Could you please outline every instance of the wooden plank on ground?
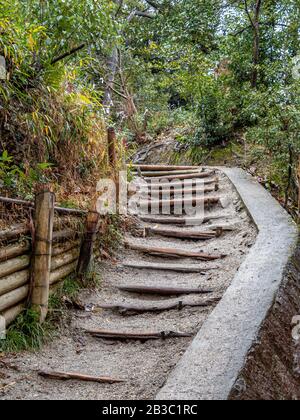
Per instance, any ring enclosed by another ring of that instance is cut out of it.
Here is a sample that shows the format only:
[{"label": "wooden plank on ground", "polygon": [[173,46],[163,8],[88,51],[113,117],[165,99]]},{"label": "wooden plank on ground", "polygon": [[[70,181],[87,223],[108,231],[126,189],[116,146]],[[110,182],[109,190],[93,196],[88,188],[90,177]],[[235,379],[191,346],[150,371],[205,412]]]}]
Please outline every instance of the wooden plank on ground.
[{"label": "wooden plank on ground", "polygon": [[120,331],[98,330],[86,330],[86,333],[96,338],[106,339],[125,340],[140,340],[144,341],[151,340],[167,339],[176,338],[185,338],[193,336],[189,333],[176,332],[172,331],[152,332],[147,331],[137,332]]},{"label": "wooden plank on ground", "polygon": [[175,287],[160,287],[150,286],[128,285],[122,285],[118,286],[118,290],[125,291],[130,293],[145,294],[157,295],[168,296],[176,295],[191,294],[208,294],[213,293],[214,290],[205,288],[197,288]]},{"label": "wooden plank on ground", "polygon": [[167,248],[153,247],[136,244],[131,243],[126,240],[125,244],[128,248],[147,254],[156,256],[160,257],[173,258],[191,258],[198,259],[204,261],[210,261],[224,258],[227,256],[224,254],[216,254],[216,255],[199,252],[193,252],[182,249],[176,248]]},{"label": "wooden plank on ground", "polygon": [[136,269],[154,270],[165,271],[169,271],[185,273],[203,273],[209,270],[215,269],[217,268],[204,268],[197,265],[189,265],[175,264],[153,263],[141,262],[143,263],[130,262],[126,262],[128,263],[123,263],[122,267],[126,267]]}]

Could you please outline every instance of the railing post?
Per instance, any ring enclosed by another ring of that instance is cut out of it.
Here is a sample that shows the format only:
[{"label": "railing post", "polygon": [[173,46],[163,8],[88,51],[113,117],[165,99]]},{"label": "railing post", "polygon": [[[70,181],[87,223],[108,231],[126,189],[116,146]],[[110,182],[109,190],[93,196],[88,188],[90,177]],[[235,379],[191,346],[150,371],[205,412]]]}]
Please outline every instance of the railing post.
[{"label": "railing post", "polygon": [[32,307],[39,313],[41,323],[45,321],[48,310],[49,290],[51,263],[53,229],[54,215],[54,208],[55,198],[54,194],[48,191],[42,191],[36,194],[35,203],[35,230],[33,247],[32,272],[32,282],[33,286],[31,298]]},{"label": "railing post", "polygon": [[79,259],[78,260],[77,271],[77,275],[82,279],[84,275],[88,273],[93,255],[94,244],[97,236],[100,218],[100,216],[96,208],[97,199],[93,204],[92,208],[87,215],[85,231],[81,246]]}]

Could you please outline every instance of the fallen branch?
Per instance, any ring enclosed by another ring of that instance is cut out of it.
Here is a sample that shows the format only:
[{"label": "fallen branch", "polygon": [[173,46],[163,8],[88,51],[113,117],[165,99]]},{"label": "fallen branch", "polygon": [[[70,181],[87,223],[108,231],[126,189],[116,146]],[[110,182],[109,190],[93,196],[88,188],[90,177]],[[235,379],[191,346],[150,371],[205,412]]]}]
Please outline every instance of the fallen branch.
[{"label": "fallen branch", "polygon": [[149,340],[154,340],[176,338],[185,338],[190,337],[193,335],[188,333],[175,332],[171,331],[153,332],[121,332],[117,331],[95,330],[86,330],[86,333],[91,335],[96,338],[108,339],[125,340],[140,340],[144,341]]},{"label": "fallen branch", "polygon": [[167,248],[151,247],[129,243],[130,242],[125,242],[125,244],[128,248],[147,254],[155,256],[170,258],[170,257],[177,258],[193,258],[198,259],[204,261],[208,261],[220,259],[224,258],[228,255],[223,254],[215,255],[211,255],[199,252],[192,252],[175,248]]},{"label": "fallen branch", "polygon": [[190,294],[207,294],[215,292],[211,289],[188,288],[177,288],[165,287],[143,286],[139,286],[133,285],[131,286],[118,286],[119,290],[128,292],[132,293],[143,294],[151,294],[167,296],[177,295]]},{"label": "fallen branch", "polygon": [[111,383],[109,384],[125,382],[124,380],[114,378],[106,377],[100,377],[92,376],[81,374],[76,373],[55,371],[51,372],[50,372],[41,371],[37,373],[42,377],[47,379],[62,380],[76,380],[89,382],[104,383]]}]

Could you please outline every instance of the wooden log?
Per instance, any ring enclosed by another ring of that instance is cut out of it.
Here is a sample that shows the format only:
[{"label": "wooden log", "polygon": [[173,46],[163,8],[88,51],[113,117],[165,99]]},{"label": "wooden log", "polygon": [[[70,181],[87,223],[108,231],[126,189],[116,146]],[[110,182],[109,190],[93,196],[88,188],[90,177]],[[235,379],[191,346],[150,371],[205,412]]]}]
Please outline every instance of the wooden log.
[{"label": "wooden log", "polygon": [[180,175],[199,174],[199,169],[193,170],[184,170],[164,171],[146,171],[142,172],[142,177],[144,177],[149,178],[147,177],[153,178],[160,177],[158,178],[165,176]]},{"label": "wooden log", "polygon": [[231,217],[231,215],[221,214],[217,214],[213,215],[206,216],[201,219],[191,218],[185,217],[187,218],[181,217],[174,217],[170,216],[166,217],[160,216],[155,217],[151,216],[141,216],[140,219],[145,222],[150,223],[160,224],[171,225],[182,225],[180,226],[191,224],[200,224],[209,222],[209,221],[223,218],[227,218]]},{"label": "wooden log", "polygon": [[122,303],[112,304],[101,304],[94,308],[94,311],[97,311],[98,309],[118,311],[120,314],[125,315],[140,313],[151,312],[161,312],[175,309],[180,310],[186,307],[207,307],[213,305],[218,302],[222,298],[216,298],[212,299],[197,302],[178,301],[174,302],[162,303],[154,304],[156,303],[141,304],[126,304]]},{"label": "wooden log", "polygon": [[30,274],[29,270],[23,270],[8,276],[0,279],[0,296],[18,288],[28,283],[29,283],[30,278]]},{"label": "wooden log", "polygon": [[[0,196],[0,202],[2,202],[6,204],[19,205],[26,207],[30,207],[34,208],[35,204],[34,202],[24,200],[16,199],[9,198]],[[55,206],[54,209],[56,212],[64,214],[76,215],[81,216],[87,214],[87,211],[79,209],[64,208],[64,207]]]},{"label": "wooden log", "polygon": [[154,270],[169,271],[185,273],[204,273],[207,271],[212,270],[217,268],[205,268],[195,265],[187,265],[175,264],[153,263],[139,263],[129,262],[123,264],[122,267],[126,267],[130,268],[139,269]]},{"label": "wooden log", "polygon": [[77,237],[81,235],[81,232],[75,231],[71,229],[66,229],[64,230],[53,232],[53,242],[65,241],[70,239],[74,239],[79,238]]},{"label": "wooden log", "polygon": [[8,327],[22,312],[25,308],[25,302],[24,302],[8,309],[1,314],[4,318],[6,323],[6,327]]},{"label": "wooden log", "polygon": [[[205,172],[200,172],[191,174],[175,175],[170,174],[170,175],[161,176],[160,179],[161,180],[170,180],[168,181],[179,180],[198,179],[213,177],[215,175],[215,171],[209,171]],[[146,178],[147,182],[151,182],[152,178]]]},{"label": "wooden log", "polygon": [[0,231],[0,241],[8,241],[16,239],[16,238],[30,234],[30,230],[28,225],[26,224],[16,224],[18,225],[13,225],[6,229],[2,231]]},{"label": "wooden log", "polygon": [[30,245],[28,241],[24,241],[24,242],[17,244],[1,248],[0,249],[0,262],[6,261],[10,259],[15,258],[22,255],[27,253],[30,249]]},{"label": "wooden log", "polygon": [[190,294],[208,294],[213,293],[212,289],[189,288],[185,288],[165,287],[145,286],[131,285],[126,286],[121,285],[117,287],[119,290],[124,291],[131,293],[144,294],[158,295],[167,296],[177,295]]},{"label": "wooden log", "polygon": [[[158,180],[154,179],[150,182],[148,182],[148,188],[152,190],[164,188],[168,188],[193,187],[198,184],[197,183],[197,179],[186,180],[183,182],[180,180],[176,180],[173,182],[163,182],[157,183],[156,181]],[[214,184],[219,184],[219,179],[216,177],[212,179],[202,179],[201,182],[201,186],[213,185]],[[200,187],[200,185],[197,186]]]},{"label": "wooden log", "polygon": [[145,207],[151,208],[151,206],[156,206],[160,208],[164,206],[168,206],[173,207],[176,205],[183,205],[181,206],[188,205],[188,204],[194,206],[204,204],[202,205],[207,205],[218,204],[220,201],[220,197],[213,197],[197,198],[192,198],[173,199],[167,200],[141,200],[139,205],[143,208],[147,208]]},{"label": "wooden log", "polygon": [[54,217],[54,207],[55,197],[53,193],[46,191],[42,191],[36,195],[35,212],[35,232],[33,256],[32,267],[32,291],[31,302],[33,309],[39,313],[41,323],[45,322],[48,310],[50,279],[51,258],[52,250],[53,229]]},{"label": "wooden log", "polygon": [[129,167],[135,169],[139,169],[142,171],[162,171],[169,170],[167,171],[185,170],[189,170],[198,169],[198,172],[201,168],[200,167],[190,166],[162,165],[146,165],[140,164],[142,165],[134,164],[132,165],[126,165]]},{"label": "wooden log", "polygon": [[75,241],[70,241],[63,244],[61,244],[53,246],[52,251],[52,257],[58,256],[74,249],[78,249],[79,251],[80,245],[80,241],[78,240],[73,240]]},{"label": "wooden log", "polygon": [[77,264],[76,260],[75,262],[72,263],[65,266],[63,266],[54,271],[50,273],[50,285],[53,285],[64,279],[71,274],[75,272]]},{"label": "wooden log", "polygon": [[143,193],[144,196],[151,196],[155,195],[155,197],[163,198],[163,196],[167,196],[173,197],[175,194],[178,198],[178,196],[182,196],[189,197],[198,194],[200,197],[200,193],[202,195],[216,191],[217,191],[216,187],[197,188],[191,189],[189,188],[185,189],[180,187],[179,189],[170,188],[160,189],[152,189],[147,192]]},{"label": "wooden log", "polygon": [[219,237],[224,233],[220,229],[215,231],[200,232],[188,230],[173,230],[154,228],[146,227],[145,232],[146,236],[153,235],[157,235],[165,237],[182,239],[185,240],[208,240]]},{"label": "wooden log", "polygon": [[63,266],[70,264],[75,261],[77,262],[79,255],[79,248],[74,248],[67,252],[51,258],[51,272]]},{"label": "wooden log", "polygon": [[191,258],[200,260],[205,261],[210,261],[225,258],[227,255],[224,254],[212,255],[199,252],[195,252],[187,251],[182,249],[174,248],[166,248],[152,247],[135,244],[129,243],[128,241],[124,243],[128,248],[147,254],[160,257],[171,258]]},{"label": "wooden log", "polygon": [[29,290],[29,287],[30,286],[26,285],[0,296],[0,312],[4,311],[9,308],[13,307],[27,298]]},{"label": "wooden log", "polygon": [[7,261],[0,263],[0,279],[22,270],[27,269],[25,268],[29,267],[30,262],[30,258],[28,255],[24,255],[19,257],[11,259]]},{"label": "wooden log", "polygon": [[144,341],[151,340],[155,340],[177,338],[183,338],[192,337],[192,334],[187,333],[175,332],[171,331],[153,332],[125,332],[119,331],[97,330],[86,330],[86,333],[96,338],[106,339],[125,340],[140,340]]},{"label": "wooden log", "polygon": [[76,270],[79,277],[82,277],[88,273],[92,259],[93,255],[94,246],[99,228],[100,218],[100,214],[96,211],[97,207],[97,200],[95,200],[92,205],[92,209],[88,214],[86,222],[86,227],[85,232],[81,246],[80,253],[78,261],[77,269]]},{"label": "wooden log", "polygon": [[69,372],[52,371],[47,372],[45,371],[41,371],[37,373],[42,377],[46,379],[61,380],[65,381],[68,380],[76,380],[88,382],[105,383],[111,384],[116,383],[120,383],[125,382],[124,380],[108,377],[99,377],[86,375],[77,373]]}]

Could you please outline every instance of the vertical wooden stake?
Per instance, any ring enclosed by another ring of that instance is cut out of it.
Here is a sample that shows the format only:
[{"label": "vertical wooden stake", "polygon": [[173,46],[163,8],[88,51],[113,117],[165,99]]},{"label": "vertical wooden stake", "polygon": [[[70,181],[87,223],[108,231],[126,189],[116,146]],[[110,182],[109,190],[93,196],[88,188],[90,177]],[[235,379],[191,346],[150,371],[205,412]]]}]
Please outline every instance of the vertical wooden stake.
[{"label": "vertical wooden stake", "polygon": [[32,268],[33,287],[31,301],[33,308],[38,311],[41,323],[45,321],[48,310],[49,288],[52,247],[53,226],[54,218],[54,208],[55,198],[54,194],[48,191],[42,191],[36,195],[35,206],[35,232],[33,252]]},{"label": "vertical wooden stake", "polygon": [[116,135],[115,130],[113,127],[109,127],[111,128],[108,128],[107,136],[108,140],[108,151],[109,163],[111,167],[115,170],[116,168],[117,159],[116,152]]},{"label": "vertical wooden stake", "polygon": [[299,155],[298,160],[297,172],[298,184],[298,223],[300,223],[300,157]]},{"label": "vertical wooden stake", "polygon": [[96,209],[96,205],[97,201],[95,201],[92,207],[92,210],[88,212],[86,223],[86,227],[84,237],[81,246],[80,254],[77,267],[77,275],[81,278],[88,273],[93,254],[94,245],[97,235],[100,220],[100,216]]}]

